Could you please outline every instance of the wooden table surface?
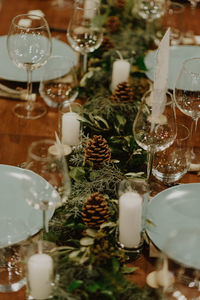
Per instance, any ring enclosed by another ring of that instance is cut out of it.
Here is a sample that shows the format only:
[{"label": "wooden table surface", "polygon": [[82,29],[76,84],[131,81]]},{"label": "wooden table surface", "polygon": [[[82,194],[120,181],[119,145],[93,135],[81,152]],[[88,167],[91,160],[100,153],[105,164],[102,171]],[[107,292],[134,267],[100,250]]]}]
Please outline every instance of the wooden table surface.
[{"label": "wooden table surface", "polygon": [[[12,109],[18,101],[0,98],[0,118],[1,122],[0,129],[0,163],[17,166],[26,160],[27,154],[27,149],[31,142],[44,137],[54,138],[54,134],[58,129],[58,117],[57,110],[48,108],[48,113],[40,119],[34,120],[27,120],[18,118],[12,113]],[[68,0],[66,7],[61,9],[54,6],[52,4],[54,0],[4,0],[2,8],[0,12],[0,35],[7,35],[11,20],[15,15],[25,13],[30,10],[41,9],[45,14],[45,16],[50,26],[59,28],[66,29],[72,10],[73,1]],[[139,269],[130,278],[136,282],[141,286],[144,286],[146,275],[153,269],[154,259],[150,259],[148,251],[147,251],[133,264],[139,266]],[[185,30],[192,29],[195,33],[200,35],[200,9],[195,10],[195,15],[191,16],[190,8],[186,7],[182,23],[178,25]],[[0,300],[21,300],[25,299],[25,290],[23,287],[19,292],[6,294],[4,293],[0,293]],[[186,183],[191,182],[200,182],[200,178],[196,174],[188,173],[180,181]],[[53,32],[51,35],[63,41],[67,42],[65,33]],[[2,80],[1,82],[11,87],[24,86],[22,84],[10,82]],[[180,117],[188,123],[192,121],[179,113]],[[36,83],[33,88],[38,92],[38,86]],[[42,101],[38,94],[37,98],[39,102]]]}]

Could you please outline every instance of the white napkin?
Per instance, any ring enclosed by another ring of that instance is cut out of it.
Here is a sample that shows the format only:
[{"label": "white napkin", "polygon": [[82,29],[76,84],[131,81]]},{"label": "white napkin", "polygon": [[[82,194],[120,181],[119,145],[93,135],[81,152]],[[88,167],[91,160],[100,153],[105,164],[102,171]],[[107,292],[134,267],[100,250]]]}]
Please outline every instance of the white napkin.
[{"label": "white napkin", "polygon": [[156,121],[163,112],[165,107],[166,101],[167,82],[168,78],[169,53],[170,31],[170,27],[166,32],[163,38],[160,43],[156,56],[156,58],[154,76],[153,94],[152,101],[152,116],[151,120],[152,124],[152,131],[156,122]]}]

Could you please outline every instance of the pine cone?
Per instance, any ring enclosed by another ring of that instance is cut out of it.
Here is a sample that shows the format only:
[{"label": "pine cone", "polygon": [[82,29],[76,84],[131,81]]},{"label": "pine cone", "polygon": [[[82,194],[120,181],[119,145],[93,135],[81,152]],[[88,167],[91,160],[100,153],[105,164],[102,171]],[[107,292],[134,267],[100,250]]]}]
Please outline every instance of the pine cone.
[{"label": "pine cone", "polygon": [[109,17],[108,18],[106,24],[107,27],[109,31],[113,33],[118,31],[120,27],[120,21],[118,17],[116,16],[111,16]]},{"label": "pine cone", "polygon": [[97,192],[92,194],[91,194],[88,200],[83,204],[82,211],[82,219],[83,221],[88,227],[93,228],[99,228],[101,224],[105,223],[107,220],[109,216],[108,206],[103,196]]},{"label": "pine cone", "polygon": [[115,89],[113,95],[111,96],[111,100],[115,102],[124,102],[122,103],[128,102],[132,102],[133,100],[133,91],[128,82],[121,82],[123,83],[119,83]]},{"label": "pine cone", "polygon": [[111,161],[110,160],[111,156],[111,152],[107,142],[101,135],[97,136],[98,135],[94,135],[93,138],[90,138],[87,145],[85,149],[85,162],[87,163],[92,162],[94,167],[98,168],[103,166],[103,163]]},{"label": "pine cone", "polygon": [[108,36],[104,36],[101,46],[101,47],[104,51],[114,48],[114,46],[113,42]]},{"label": "pine cone", "polygon": [[126,4],[126,0],[115,0],[115,6],[121,9],[124,9]]}]

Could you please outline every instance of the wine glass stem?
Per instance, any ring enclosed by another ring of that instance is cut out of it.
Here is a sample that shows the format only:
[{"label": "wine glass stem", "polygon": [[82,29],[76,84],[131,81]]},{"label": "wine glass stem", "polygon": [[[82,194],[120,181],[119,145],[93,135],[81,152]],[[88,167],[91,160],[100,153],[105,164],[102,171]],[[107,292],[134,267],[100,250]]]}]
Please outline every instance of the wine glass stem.
[{"label": "wine glass stem", "polygon": [[43,233],[47,233],[48,231],[48,224],[46,224],[46,211],[44,208],[42,212],[43,222]]},{"label": "wine glass stem", "polygon": [[194,159],[195,158],[194,147],[194,142],[197,129],[198,119],[199,118],[193,118],[193,122],[191,124],[191,159]]},{"label": "wine glass stem", "polygon": [[28,99],[27,103],[27,107],[26,105],[27,111],[31,111],[33,106],[32,103],[32,70],[29,68],[27,68],[27,101]]},{"label": "wine glass stem", "polygon": [[154,153],[155,153],[154,147],[150,147],[150,148],[147,155],[147,183],[149,184],[151,179],[152,171],[154,157]]},{"label": "wine glass stem", "polygon": [[83,54],[82,69],[82,75],[81,73],[82,77],[87,71],[87,54]]}]

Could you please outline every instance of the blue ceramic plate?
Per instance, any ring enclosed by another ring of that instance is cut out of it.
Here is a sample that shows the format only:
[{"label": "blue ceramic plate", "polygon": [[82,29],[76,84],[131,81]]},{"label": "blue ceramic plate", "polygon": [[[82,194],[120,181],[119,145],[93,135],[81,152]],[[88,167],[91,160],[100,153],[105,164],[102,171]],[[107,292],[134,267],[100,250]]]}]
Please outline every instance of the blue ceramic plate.
[{"label": "blue ceramic plate", "polygon": [[[164,250],[166,247],[166,242],[169,236],[174,232],[180,229],[189,228],[200,228],[200,183],[192,183],[190,184],[183,184],[173,187],[167,189],[156,195],[149,203],[147,207],[147,219],[151,222],[147,222],[147,226],[146,231],[152,241],[160,250]],[[182,253],[172,258],[185,264],[185,255],[184,248]],[[195,260],[191,263],[195,268],[197,258],[199,258],[199,254],[200,244],[198,248],[197,248],[193,258]]]},{"label": "blue ceramic plate", "polygon": [[[8,55],[7,46],[7,36],[1,36],[0,39],[0,78],[3,79],[11,81],[26,82],[27,78],[26,71],[17,67],[11,60]],[[52,55],[61,55],[70,57],[74,63],[75,65],[77,62],[77,56],[75,52],[65,43],[54,38],[52,38]],[[43,67],[33,71],[32,78],[33,82],[37,82],[40,81],[41,76]]]},{"label": "blue ceramic plate", "polygon": [[[170,89],[174,89],[175,82],[181,67],[183,63],[186,59],[197,57],[200,57],[200,46],[173,46],[175,47],[170,47],[169,68],[168,83],[168,88]],[[145,64],[148,70],[146,73],[149,79],[153,81],[154,77],[154,73],[155,57],[157,50],[156,50],[149,52],[145,57]]]},{"label": "blue ceramic plate", "polygon": [[[25,174],[31,177],[33,186],[37,186],[38,191],[43,190],[48,186],[50,186],[49,193],[54,191],[53,187],[48,184],[42,177],[31,171],[22,169],[17,167],[5,165],[0,165],[0,219],[7,217],[12,220],[18,219],[23,222],[23,223],[27,229],[19,232],[17,232],[15,227],[12,238],[12,244],[19,242],[27,238],[28,236],[36,234],[42,227],[42,212],[39,210],[37,210],[31,206],[29,206],[25,199],[24,191],[23,186],[23,181]],[[47,210],[47,221],[51,218],[55,210]],[[57,193],[56,197],[59,201],[59,194]]]}]

